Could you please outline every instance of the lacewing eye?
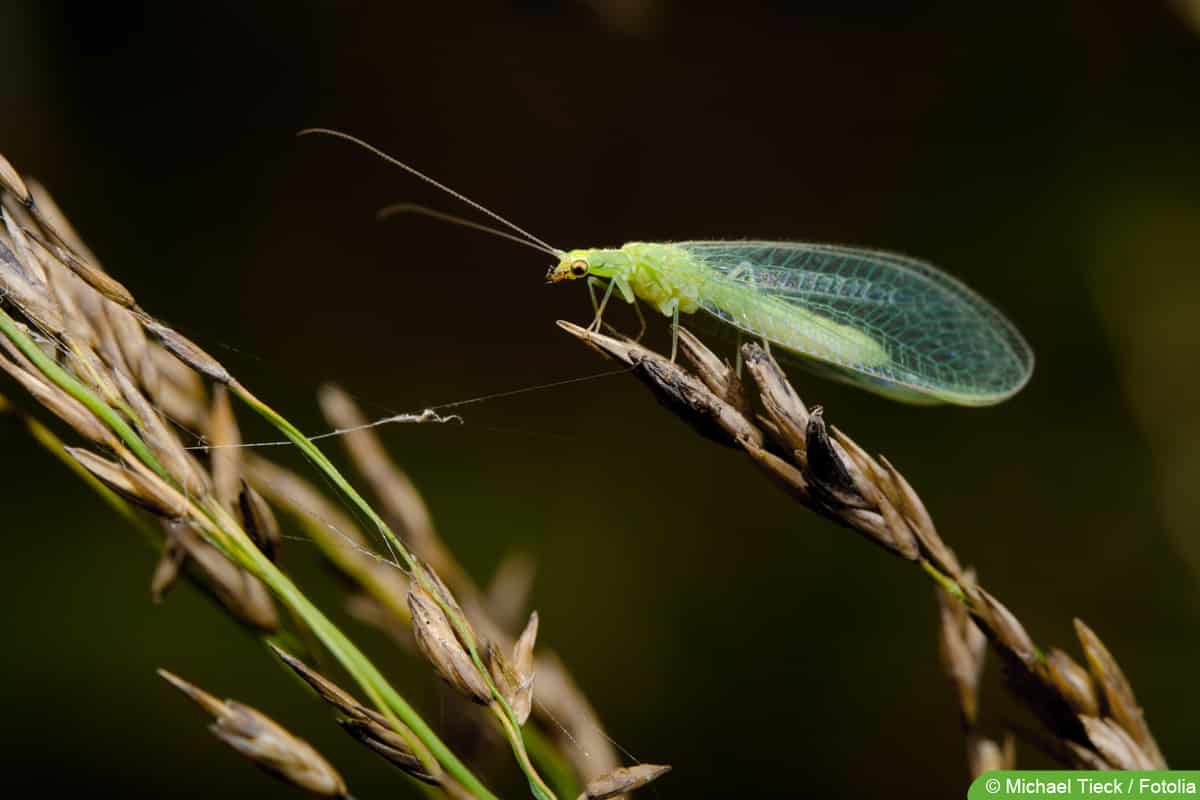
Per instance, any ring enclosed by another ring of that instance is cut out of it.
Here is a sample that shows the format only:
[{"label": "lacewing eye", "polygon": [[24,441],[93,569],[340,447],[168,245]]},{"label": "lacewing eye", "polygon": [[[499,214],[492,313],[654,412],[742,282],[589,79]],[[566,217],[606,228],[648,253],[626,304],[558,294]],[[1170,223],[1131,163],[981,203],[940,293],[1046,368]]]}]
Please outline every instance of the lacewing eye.
[{"label": "lacewing eye", "polygon": [[571,263],[570,270],[574,276],[581,277],[588,272],[588,264],[582,260],[578,260]]}]

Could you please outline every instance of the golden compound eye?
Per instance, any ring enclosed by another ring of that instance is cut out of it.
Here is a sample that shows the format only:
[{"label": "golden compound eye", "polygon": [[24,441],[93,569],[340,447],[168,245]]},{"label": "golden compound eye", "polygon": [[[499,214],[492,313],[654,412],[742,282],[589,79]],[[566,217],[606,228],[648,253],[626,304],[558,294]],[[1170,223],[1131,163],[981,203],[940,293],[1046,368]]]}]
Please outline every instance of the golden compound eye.
[{"label": "golden compound eye", "polygon": [[575,260],[570,266],[571,274],[577,277],[581,277],[588,272],[588,265],[586,261],[582,260]]}]

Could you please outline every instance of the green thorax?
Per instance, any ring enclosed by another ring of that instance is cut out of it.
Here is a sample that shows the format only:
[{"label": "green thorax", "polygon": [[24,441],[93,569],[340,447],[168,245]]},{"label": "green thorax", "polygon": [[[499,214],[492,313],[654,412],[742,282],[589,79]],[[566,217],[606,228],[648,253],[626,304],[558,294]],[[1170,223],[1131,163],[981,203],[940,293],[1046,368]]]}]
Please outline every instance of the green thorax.
[{"label": "green thorax", "polygon": [[630,242],[617,249],[590,249],[571,251],[567,257],[576,255],[588,261],[590,274],[603,278],[625,281],[637,297],[662,311],[669,313],[664,305],[677,298],[679,311],[689,314],[697,310],[704,285],[711,277],[712,271],[681,248],[668,244]]}]

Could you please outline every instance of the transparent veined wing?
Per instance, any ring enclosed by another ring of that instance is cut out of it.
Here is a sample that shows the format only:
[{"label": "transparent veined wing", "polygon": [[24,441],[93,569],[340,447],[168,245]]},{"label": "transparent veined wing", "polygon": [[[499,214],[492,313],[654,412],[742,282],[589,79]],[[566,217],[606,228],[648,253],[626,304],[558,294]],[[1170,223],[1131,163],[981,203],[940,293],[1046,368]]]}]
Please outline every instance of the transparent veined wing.
[{"label": "transparent veined wing", "polygon": [[821,244],[746,241],[742,242],[697,241],[673,243],[709,269],[700,304],[705,310],[751,336],[760,337],[805,358],[808,366],[876,392],[908,402],[988,405],[1000,402],[1020,390],[1032,375],[1033,352],[1013,324],[975,291],[929,264],[894,253]]}]

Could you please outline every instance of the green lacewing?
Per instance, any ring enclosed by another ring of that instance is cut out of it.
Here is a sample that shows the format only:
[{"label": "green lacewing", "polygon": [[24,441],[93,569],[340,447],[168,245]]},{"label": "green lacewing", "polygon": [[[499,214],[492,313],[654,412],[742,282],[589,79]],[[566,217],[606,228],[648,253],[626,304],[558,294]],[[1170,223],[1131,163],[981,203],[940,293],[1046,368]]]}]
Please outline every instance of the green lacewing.
[{"label": "green lacewing", "polygon": [[[928,263],[879,250],[821,244],[766,241],[688,241],[669,243],[630,242],[618,248],[557,249],[479,204],[357,138],[330,129],[306,129],[302,133],[320,133],[350,140],[503,224],[511,233],[412,205],[392,207],[381,212],[415,211],[501,236],[549,254],[557,260],[545,277],[551,282],[586,278],[593,293],[597,330],[609,298],[615,293],[631,304],[641,301],[672,319],[676,329],[680,314],[704,312],[740,333],[766,342],[774,355],[788,355],[805,368],[905,403],[989,406],[1011,397],[1030,380],[1034,362],[1032,350],[1014,325],[974,290]],[[604,287],[603,299],[596,303],[595,288]]]}]

